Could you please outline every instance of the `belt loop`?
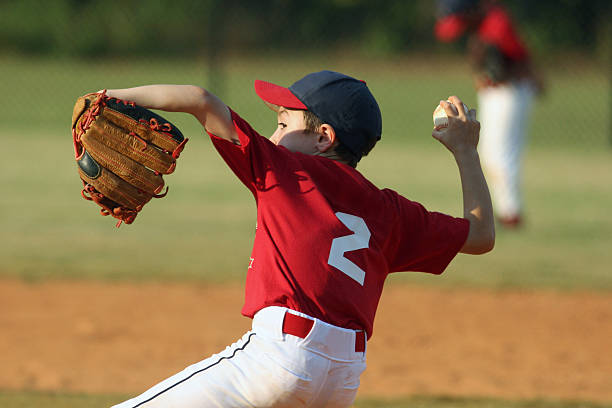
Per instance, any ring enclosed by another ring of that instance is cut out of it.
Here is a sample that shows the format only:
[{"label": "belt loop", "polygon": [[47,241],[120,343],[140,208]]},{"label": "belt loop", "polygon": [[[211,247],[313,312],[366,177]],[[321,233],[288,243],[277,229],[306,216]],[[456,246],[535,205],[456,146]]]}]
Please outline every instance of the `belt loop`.
[{"label": "belt loop", "polygon": [[282,324],[285,312],[285,309],[280,307],[272,306],[271,307],[267,307],[257,312],[253,319],[252,328],[257,334],[276,341],[283,341]]}]

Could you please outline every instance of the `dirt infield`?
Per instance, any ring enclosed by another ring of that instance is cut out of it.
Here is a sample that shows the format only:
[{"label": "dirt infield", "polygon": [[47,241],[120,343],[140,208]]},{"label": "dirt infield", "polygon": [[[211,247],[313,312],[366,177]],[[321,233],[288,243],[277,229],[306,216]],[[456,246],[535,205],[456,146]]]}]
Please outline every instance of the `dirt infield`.
[{"label": "dirt infield", "polygon": [[[612,401],[612,298],[611,294],[459,290],[393,285],[387,287],[376,319],[374,337],[368,344],[368,368],[362,378],[361,396],[396,396],[412,394],[438,394],[461,396],[495,396],[507,398],[550,398]],[[239,314],[242,301],[242,288],[238,286],[140,285],[92,283],[27,283],[0,280],[0,349],[4,350],[0,372],[0,389],[28,389],[135,393],[228,345],[249,328],[250,321]]]}]

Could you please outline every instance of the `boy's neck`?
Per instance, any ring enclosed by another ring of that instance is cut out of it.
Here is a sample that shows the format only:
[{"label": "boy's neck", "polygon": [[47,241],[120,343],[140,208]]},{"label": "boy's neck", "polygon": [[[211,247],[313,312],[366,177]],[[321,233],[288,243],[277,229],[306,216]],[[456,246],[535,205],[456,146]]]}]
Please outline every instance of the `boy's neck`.
[{"label": "boy's neck", "polygon": [[348,165],[349,165],[348,161],[345,160],[340,157],[333,149],[329,149],[329,150],[315,154],[316,156],[325,157],[332,160]]}]

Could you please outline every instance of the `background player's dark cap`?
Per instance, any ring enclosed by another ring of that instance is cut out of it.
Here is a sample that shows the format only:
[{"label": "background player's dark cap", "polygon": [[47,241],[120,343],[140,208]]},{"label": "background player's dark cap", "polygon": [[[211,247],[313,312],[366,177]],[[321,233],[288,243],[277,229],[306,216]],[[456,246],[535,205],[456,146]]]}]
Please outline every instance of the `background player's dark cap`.
[{"label": "background player's dark cap", "polygon": [[259,97],[270,104],[292,109],[308,110],[317,116],[324,123],[330,124],[334,129],[339,140],[354,154],[360,158],[369,152],[376,142],[381,139],[382,127],[382,118],[378,104],[368,88],[365,82],[337,72],[329,71],[321,71],[307,75],[287,88],[259,80],[255,80],[255,90]]},{"label": "background player's dark cap", "polygon": [[437,7],[436,13],[438,19],[446,17],[453,15],[466,13],[478,6],[481,0],[437,0],[436,9]]}]

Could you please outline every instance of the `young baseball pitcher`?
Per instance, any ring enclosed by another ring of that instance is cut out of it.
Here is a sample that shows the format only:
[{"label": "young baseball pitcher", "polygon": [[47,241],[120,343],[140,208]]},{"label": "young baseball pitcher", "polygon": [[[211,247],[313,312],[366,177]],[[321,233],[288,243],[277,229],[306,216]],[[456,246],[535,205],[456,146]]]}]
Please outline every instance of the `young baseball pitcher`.
[{"label": "young baseball pitcher", "polygon": [[353,403],[366,362],[367,340],[372,337],[373,321],[385,279],[390,272],[415,271],[441,274],[457,253],[480,254],[493,249],[495,232],[491,202],[477,152],[479,129],[474,110],[466,112],[460,99],[454,96],[441,103],[450,118],[447,129],[434,129],[432,135],[451,151],[459,168],[463,194],[464,213],[462,219],[431,211],[389,189],[378,189],[354,168],[359,160],[371,150],[382,135],[381,111],[365,82],[336,72],[323,71],[309,74],[287,88],[263,81],[255,81],[255,92],[277,115],[278,128],[269,139],[261,136],[247,122],[215,96],[200,87],[181,85],[155,85],[108,91],[108,96],[133,101],[147,108],[191,113],[203,124],[215,148],[243,184],[252,192],[257,204],[257,225],[253,249],[247,272],[243,314],[253,319],[251,330],[225,350],[191,366],[118,407],[348,407]]}]

